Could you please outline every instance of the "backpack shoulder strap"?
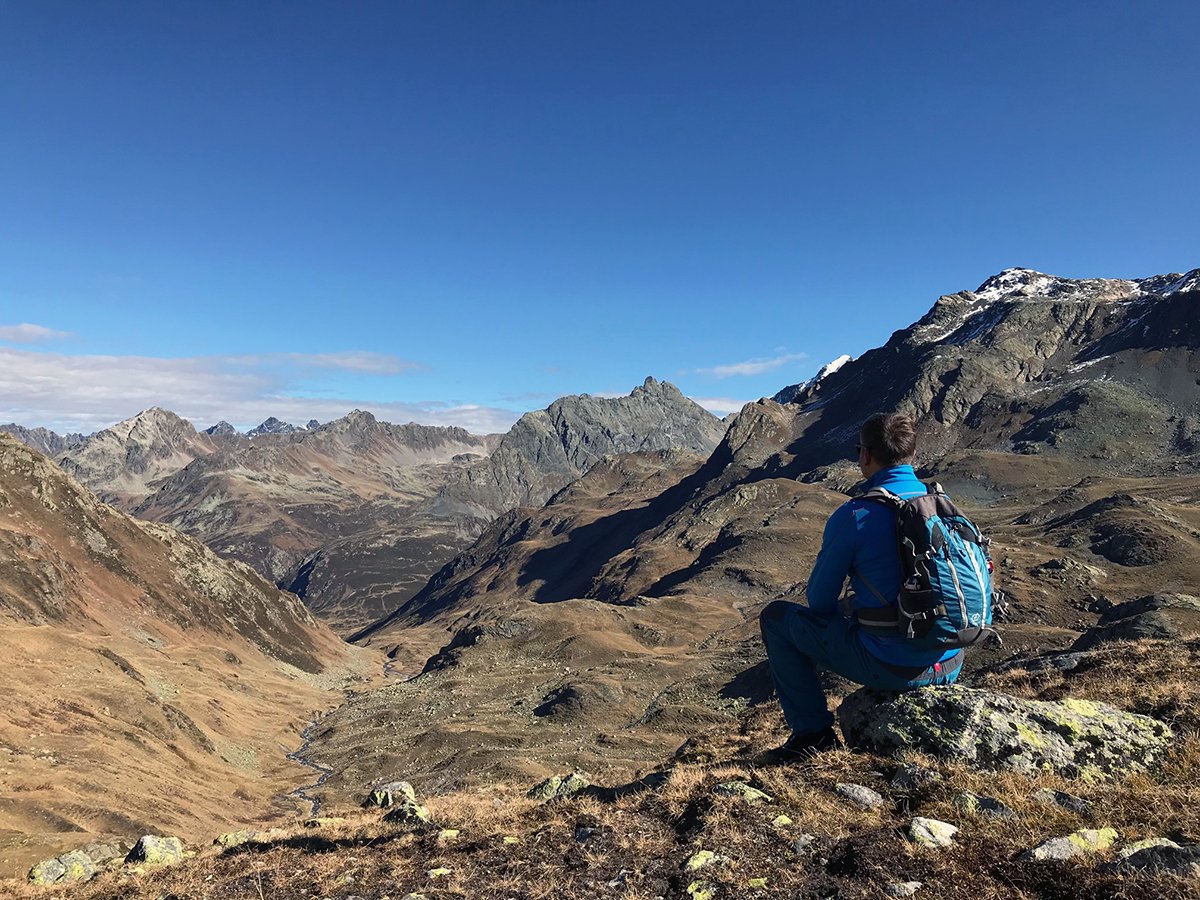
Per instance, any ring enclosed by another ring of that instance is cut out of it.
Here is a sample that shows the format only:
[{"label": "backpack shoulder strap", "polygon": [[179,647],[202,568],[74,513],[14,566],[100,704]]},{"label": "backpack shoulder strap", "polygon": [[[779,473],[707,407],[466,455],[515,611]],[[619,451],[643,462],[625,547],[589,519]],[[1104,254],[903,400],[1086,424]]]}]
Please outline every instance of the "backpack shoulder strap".
[{"label": "backpack shoulder strap", "polygon": [[855,499],[865,500],[882,504],[897,509],[902,509],[905,505],[905,501],[896,494],[882,487],[874,487],[869,490]]}]

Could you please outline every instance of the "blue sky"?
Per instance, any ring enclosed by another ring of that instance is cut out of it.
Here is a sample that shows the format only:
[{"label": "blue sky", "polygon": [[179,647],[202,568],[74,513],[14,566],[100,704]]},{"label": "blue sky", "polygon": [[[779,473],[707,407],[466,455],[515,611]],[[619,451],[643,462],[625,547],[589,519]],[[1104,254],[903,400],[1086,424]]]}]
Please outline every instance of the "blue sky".
[{"label": "blue sky", "polygon": [[970,288],[1015,264],[1066,276],[1136,277],[1199,267],[1200,164],[1200,3],[715,3],[689,2],[122,3],[27,2],[0,4],[0,418],[88,431],[158,403],[207,424],[221,417],[248,426],[272,414],[300,421],[367,407],[383,416],[496,430],[563,393],[625,393],[647,375],[669,380],[720,413],[807,377],[835,355],[861,353],[920,316],[939,294]]}]

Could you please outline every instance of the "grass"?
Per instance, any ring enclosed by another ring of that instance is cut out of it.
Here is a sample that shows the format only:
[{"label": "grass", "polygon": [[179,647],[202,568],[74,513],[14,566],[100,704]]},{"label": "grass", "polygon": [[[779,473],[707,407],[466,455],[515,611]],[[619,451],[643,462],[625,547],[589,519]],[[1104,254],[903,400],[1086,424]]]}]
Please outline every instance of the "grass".
[{"label": "grass", "polygon": [[[879,898],[888,882],[923,881],[920,895],[947,900],[1097,900],[1194,898],[1200,890],[1195,879],[1103,875],[1098,866],[1113,854],[1057,863],[1020,862],[1016,857],[1039,842],[1084,828],[1114,827],[1122,844],[1153,836],[1200,844],[1200,729],[1194,728],[1196,641],[1110,646],[1091,670],[1032,674],[1018,669],[982,677],[986,686],[1029,697],[1086,696],[1130,709],[1153,709],[1173,719],[1179,740],[1158,770],[1104,783],[1077,783],[1049,774],[1033,778],[1009,772],[987,773],[918,756],[897,760],[859,752],[829,751],[804,764],[765,768],[755,765],[755,755],[778,741],[785,729],[774,703],[751,708],[734,724],[718,725],[694,736],[652,787],[612,785],[543,806],[525,798],[526,785],[499,784],[424,798],[435,824],[417,829],[386,824],[379,811],[328,810],[344,820],[315,830],[296,825],[266,833],[256,843],[228,850],[207,847],[179,866],[137,875],[115,871],[76,888],[40,892],[14,883],[11,897],[62,897],[78,900],[400,900],[415,892],[433,900],[485,897],[489,900],[576,900],[608,896],[631,900],[690,900],[689,887],[701,881],[721,898],[813,897]],[[953,850],[938,851],[915,847],[904,835],[915,814],[951,822],[960,828]],[[964,811],[954,801],[962,790],[997,798],[1019,815],[1006,821]],[[909,793],[890,788],[890,779],[902,761],[936,770],[941,780]],[[843,800],[834,790],[841,781],[866,785],[885,795],[885,806],[864,812]],[[1068,791],[1091,803],[1092,813],[1082,816],[1033,798],[1040,787]],[[773,796],[773,803],[752,803],[712,791],[718,783],[742,780]],[[684,863],[700,849],[713,851],[722,859],[696,872],[685,872]],[[439,836],[445,827],[460,831],[453,841]]]}]

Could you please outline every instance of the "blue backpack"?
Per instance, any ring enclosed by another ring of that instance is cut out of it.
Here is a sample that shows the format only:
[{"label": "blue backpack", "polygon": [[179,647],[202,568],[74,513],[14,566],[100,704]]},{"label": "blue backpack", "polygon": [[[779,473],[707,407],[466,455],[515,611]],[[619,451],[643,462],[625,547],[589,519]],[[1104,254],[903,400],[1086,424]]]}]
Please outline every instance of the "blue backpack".
[{"label": "blue backpack", "polygon": [[879,609],[859,609],[856,614],[863,629],[878,634],[898,635],[931,648],[953,649],[970,646],[993,634],[992,562],[988,550],[989,542],[943,491],[939,484],[928,485],[926,494],[906,500],[883,488],[873,488],[861,497],[896,509],[898,547],[902,570],[902,586],[895,601],[885,598],[868,583],[868,587],[885,605]]}]

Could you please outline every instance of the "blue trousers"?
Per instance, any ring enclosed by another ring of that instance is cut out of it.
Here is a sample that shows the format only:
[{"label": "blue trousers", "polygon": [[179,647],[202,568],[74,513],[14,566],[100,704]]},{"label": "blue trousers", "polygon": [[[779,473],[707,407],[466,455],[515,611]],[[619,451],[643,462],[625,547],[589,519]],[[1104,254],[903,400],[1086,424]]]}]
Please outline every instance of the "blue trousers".
[{"label": "blue trousers", "polygon": [[818,675],[818,667],[824,667],[852,681],[877,690],[904,691],[932,684],[952,683],[960,671],[963,654],[924,670],[898,670],[874,656],[859,640],[859,625],[854,619],[838,615],[819,615],[803,605],[777,599],[766,606],[760,615],[760,624],[773,680],[784,716],[794,734],[807,734],[822,731],[834,723]]}]

